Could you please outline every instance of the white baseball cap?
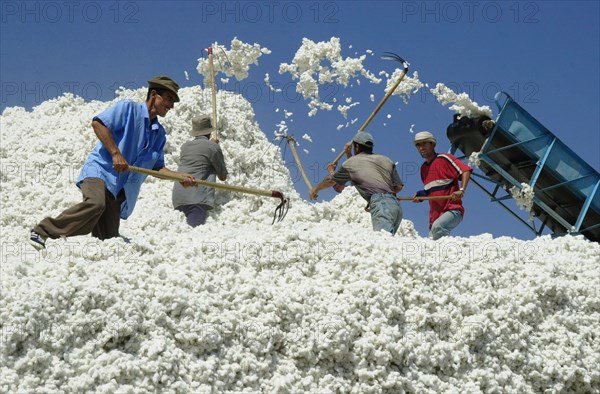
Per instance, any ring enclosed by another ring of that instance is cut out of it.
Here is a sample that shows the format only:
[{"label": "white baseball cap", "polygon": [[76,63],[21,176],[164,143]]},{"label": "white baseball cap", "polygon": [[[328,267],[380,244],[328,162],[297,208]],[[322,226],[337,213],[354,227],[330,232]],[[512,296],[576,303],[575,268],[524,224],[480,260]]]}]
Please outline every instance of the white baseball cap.
[{"label": "white baseball cap", "polygon": [[433,134],[427,131],[421,131],[416,134],[414,140],[414,144],[416,145],[417,143],[426,142],[431,142],[435,145],[437,142]]}]

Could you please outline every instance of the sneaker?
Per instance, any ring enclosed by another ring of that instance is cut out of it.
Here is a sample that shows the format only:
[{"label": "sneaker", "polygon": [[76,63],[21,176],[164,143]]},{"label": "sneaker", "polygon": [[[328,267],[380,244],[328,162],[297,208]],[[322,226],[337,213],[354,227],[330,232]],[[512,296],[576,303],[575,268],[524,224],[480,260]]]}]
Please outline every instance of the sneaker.
[{"label": "sneaker", "polygon": [[30,243],[31,245],[38,250],[45,249],[45,238],[43,237],[32,229],[31,228]]}]

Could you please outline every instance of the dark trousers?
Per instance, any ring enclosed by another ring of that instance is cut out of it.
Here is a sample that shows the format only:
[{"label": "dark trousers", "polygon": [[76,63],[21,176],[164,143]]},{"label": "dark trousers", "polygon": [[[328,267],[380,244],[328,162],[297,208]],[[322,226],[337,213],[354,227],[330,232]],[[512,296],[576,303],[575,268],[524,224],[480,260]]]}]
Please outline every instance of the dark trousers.
[{"label": "dark trousers", "polygon": [[80,185],[83,201],[67,209],[55,218],[46,217],[33,230],[42,236],[54,239],[61,237],[75,236],[89,234],[102,240],[119,236],[120,206],[126,197],[122,189],[115,200],[112,195],[106,188],[104,182],[98,178],[86,178]]},{"label": "dark trousers", "polygon": [[177,207],[176,209],[184,213],[186,217],[186,223],[192,227],[196,227],[205,223],[208,215],[208,211],[209,211],[211,207],[207,205],[203,204],[191,204]]}]

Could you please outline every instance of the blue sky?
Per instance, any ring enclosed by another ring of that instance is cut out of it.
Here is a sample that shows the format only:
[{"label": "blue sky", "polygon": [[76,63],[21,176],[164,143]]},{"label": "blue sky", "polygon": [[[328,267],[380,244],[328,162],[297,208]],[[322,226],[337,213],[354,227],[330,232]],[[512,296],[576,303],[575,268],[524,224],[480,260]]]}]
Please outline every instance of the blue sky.
[{"label": "blue sky", "polygon": [[[393,71],[395,65],[378,57],[385,51],[398,53],[410,63],[409,75],[418,70],[420,80],[432,87],[440,81],[457,92],[466,91],[477,104],[491,106],[494,118],[499,113],[492,99],[498,90],[504,90],[593,167],[600,169],[599,91],[600,13],[598,1],[476,1],[472,2],[374,1],[105,1],[47,2],[1,1],[0,110],[12,106],[31,107],[67,91],[87,99],[111,100],[117,86],[142,87],[152,75],[168,74],[184,86],[202,85],[204,78],[195,71],[202,49],[217,41],[228,46],[234,37],[246,43],[257,43],[273,52],[260,58],[258,66],[251,66],[249,79],[238,82],[234,79],[219,88],[243,93],[252,103],[260,126],[270,139],[279,121],[286,120],[290,132],[300,141],[299,153],[313,185],[325,175],[325,166],[339,151],[371,113],[384,94],[384,84],[371,84],[364,79],[345,88],[324,86],[323,94],[342,103],[348,96],[362,104],[351,109],[346,120],[336,111],[322,111],[309,118],[307,103],[295,94],[290,74],[278,75],[279,64],[291,62],[304,37],[316,42],[327,41],[334,36],[341,39],[343,57],[356,57],[371,51],[363,65],[372,72]],[[404,104],[398,96],[391,97],[367,129],[375,136],[375,151],[389,156],[398,163],[405,186],[404,196],[422,187],[416,170],[422,161],[412,144],[411,125],[415,131],[429,130],[438,136],[438,152],[448,151],[449,145],[444,133],[454,114],[423,89]],[[465,199],[466,218],[454,235],[466,236],[487,233],[531,239],[533,234],[472,184]],[[405,217],[413,221],[420,234],[427,234],[427,204],[403,203]],[[272,83],[284,89],[285,95],[272,94],[262,80],[268,72]],[[297,189],[306,199],[308,189],[299,175],[294,178]],[[356,118],[354,125],[337,131],[337,126]],[[294,167],[291,151],[285,150],[285,161]],[[330,200],[335,192],[321,192],[320,199]],[[290,119],[284,119],[283,109],[295,113]],[[312,143],[300,138],[305,134],[312,136]]]}]

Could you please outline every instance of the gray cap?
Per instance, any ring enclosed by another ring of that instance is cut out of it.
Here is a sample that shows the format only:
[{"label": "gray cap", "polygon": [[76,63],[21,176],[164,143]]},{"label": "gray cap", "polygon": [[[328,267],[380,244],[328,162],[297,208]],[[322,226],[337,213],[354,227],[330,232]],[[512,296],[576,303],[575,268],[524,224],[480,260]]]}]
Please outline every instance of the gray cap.
[{"label": "gray cap", "polygon": [[211,134],[212,130],[213,130],[210,118],[209,116],[203,116],[199,117],[192,118],[192,129],[190,133],[193,136],[202,136]]},{"label": "gray cap", "polygon": [[371,134],[365,131],[361,132],[358,132],[354,137],[352,141],[361,145],[371,147],[375,144],[374,143],[373,138]]}]

